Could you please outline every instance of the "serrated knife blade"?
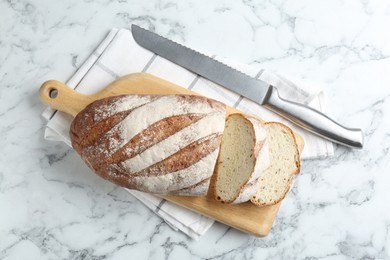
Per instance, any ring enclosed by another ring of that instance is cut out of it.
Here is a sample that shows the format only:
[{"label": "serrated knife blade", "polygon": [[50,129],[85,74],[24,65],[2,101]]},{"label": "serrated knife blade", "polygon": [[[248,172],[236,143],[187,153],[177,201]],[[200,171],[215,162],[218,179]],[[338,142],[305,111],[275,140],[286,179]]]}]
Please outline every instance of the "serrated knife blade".
[{"label": "serrated knife blade", "polygon": [[358,148],[363,148],[363,134],[361,129],[355,129],[344,127],[320,112],[304,105],[286,100],[280,97],[276,87],[270,85],[263,81],[255,79],[228,66],[205,55],[163,37],[133,24],[131,28],[134,39],[137,43],[144,48],[193,72],[241,95],[269,109],[311,132],[329,140],[349,147]]}]

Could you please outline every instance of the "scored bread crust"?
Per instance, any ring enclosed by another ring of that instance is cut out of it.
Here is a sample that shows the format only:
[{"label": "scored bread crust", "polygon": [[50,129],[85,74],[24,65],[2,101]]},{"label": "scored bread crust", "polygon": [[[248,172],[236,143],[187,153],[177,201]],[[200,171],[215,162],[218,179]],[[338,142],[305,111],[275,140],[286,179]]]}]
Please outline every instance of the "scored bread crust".
[{"label": "scored bread crust", "polygon": [[[293,132],[290,128],[283,124],[279,122],[267,122],[263,124],[266,127],[273,124],[278,126],[282,128],[289,133],[289,135],[293,142],[294,148],[293,146],[294,154],[294,162],[295,169],[289,173],[289,177],[287,181],[286,182],[284,189],[278,197],[269,202],[264,201],[257,198],[256,194],[251,198],[251,202],[256,205],[261,207],[264,206],[269,206],[274,205],[278,203],[285,198],[285,197],[292,188],[294,180],[294,176],[298,174],[300,171],[300,154],[298,146],[297,141]],[[256,185],[258,192],[260,192],[261,182],[261,178],[259,178],[257,183]],[[276,163],[271,160],[271,164]],[[270,153],[272,152],[271,150]]]},{"label": "scored bread crust", "polygon": [[123,95],[101,99],[90,104],[75,117],[70,128],[70,134],[72,145],[79,155],[92,170],[103,178],[118,185],[128,188],[156,194],[177,194],[191,196],[207,195],[209,180],[213,172],[219,149],[222,133],[224,128],[226,111],[223,103],[205,97],[189,95]]},{"label": "scored bread crust", "polygon": [[[234,204],[242,203],[248,201],[253,195],[256,191],[256,185],[257,180],[262,173],[269,165],[269,146],[265,130],[261,121],[251,116],[245,115],[238,113],[233,113],[228,116],[227,120],[232,116],[241,116],[244,120],[248,122],[252,129],[254,133],[254,147],[252,148],[254,160],[254,165],[253,170],[247,180],[240,186],[239,191],[233,199],[227,200],[221,197],[218,192],[218,177],[220,174],[220,154],[217,161],[215,172],[216,177],[214,184],[215,199],[223,203]],[[223,140],[221,143],[221,148],[223,145]]]},{"label": "scored bread crust", "polygon": [[192,186],[178,190],[168,193],[168,195],[183,196],[203,196],[205,192],[205,190],[207,191],[209,187],[210,183],[211,177],[208,178]]}]

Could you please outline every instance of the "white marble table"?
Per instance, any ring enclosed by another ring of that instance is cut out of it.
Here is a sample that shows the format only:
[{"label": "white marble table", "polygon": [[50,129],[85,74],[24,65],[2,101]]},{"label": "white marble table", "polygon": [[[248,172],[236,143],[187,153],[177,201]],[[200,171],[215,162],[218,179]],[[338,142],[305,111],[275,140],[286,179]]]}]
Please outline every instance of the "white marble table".
[{"label": "white marble table", "polygon": [[[386,1],[272,1],[148,1],[75,1],[1,0],[0,5],[0,259],[291,259],[346,259],[353,258],[376,259],[390,259],[390,31],[390,3]],[[256,238],[217,223],[199,240],[195,241],[172,229],[128,193],[90,173],[77,157],[76,153],[63,144],[43,140],[44,121],[39,115],[45,107],[38,101],[37,90],[42,82],[51,78],[66,81],[112,27],[128,28],[131,23],[141,25],[192,47],[259,67],[269,68],[277,72],[321,83],[327,92],[330,116],[346,125],[360,127],[365,130],[365,145],[363,150],[353,150],[337,147],[335,157],[303,162],[301,174],[297,178],[293,189],[284,201],[270,235],[264,238]]]}]

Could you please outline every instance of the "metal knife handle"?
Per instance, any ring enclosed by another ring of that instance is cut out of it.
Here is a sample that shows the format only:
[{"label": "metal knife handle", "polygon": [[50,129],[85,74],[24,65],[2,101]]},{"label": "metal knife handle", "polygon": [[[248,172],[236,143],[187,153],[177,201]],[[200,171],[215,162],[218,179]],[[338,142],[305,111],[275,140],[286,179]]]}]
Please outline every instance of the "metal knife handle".
[{"label": "metal knife handle", "polygon": [[276,87],[271,87],[271,90],[268,95],[263,104],[265,106],[276,113],[284,117],[311,132],[329,140],[353,148],[363,148],[363,134],[361,129],[357,129],[347,128],[339,124],[317,110],[311,108],[297,103],[286,100],[280,97]]}]

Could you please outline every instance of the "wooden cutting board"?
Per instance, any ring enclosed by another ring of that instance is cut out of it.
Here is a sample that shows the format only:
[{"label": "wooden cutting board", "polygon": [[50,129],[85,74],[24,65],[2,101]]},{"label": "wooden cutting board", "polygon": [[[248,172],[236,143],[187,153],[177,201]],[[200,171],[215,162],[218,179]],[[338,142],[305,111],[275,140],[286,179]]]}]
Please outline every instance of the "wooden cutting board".
[{"label": "wooden cutting board", "polygon": [[[101,91],[93,95],[84,95],[79,93],[65,85],[57,81],[51,80],[44,83],[41,87],[39,93],[42,102],[51,107],[69,114],[74,117],[84,108],[89,104],[96,100],[106,97],[124,94],[183,94],[200,95],[196,93],[146,73],[138,73],[125,76],[115,81]],[[229,205],[223,204],[215,200],[212,195],[213,191],[210,190],[209,195],[204,197],[161,196],[169,201],[209,217],[227,225],[247,233],[259,236],[265,236],[269,233],[281,203],[272,206],[258,207],[249,202],[236,205]],[[300,151],[302,151],[303,145],[303,140],[298,134],[296,136]],[[227,115],[234,113],[241,112],[231,107],[227,107]]]}]

